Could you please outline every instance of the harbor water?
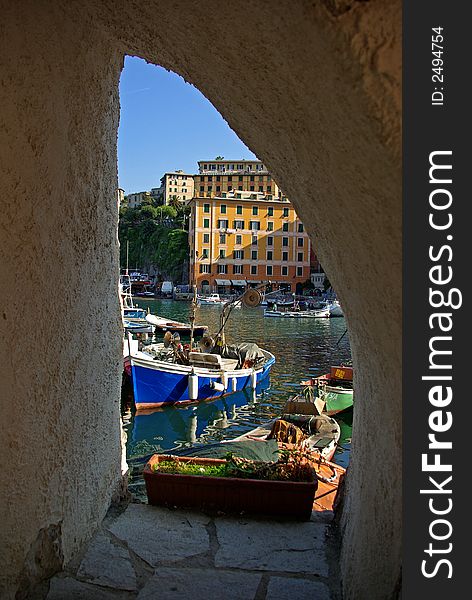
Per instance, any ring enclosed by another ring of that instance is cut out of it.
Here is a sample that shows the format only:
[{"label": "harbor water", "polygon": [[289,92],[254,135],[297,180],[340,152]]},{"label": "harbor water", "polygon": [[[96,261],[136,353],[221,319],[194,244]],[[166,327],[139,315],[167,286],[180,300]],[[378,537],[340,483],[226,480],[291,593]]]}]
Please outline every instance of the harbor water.
[{"label": "harbor water", "polygon": [[[318,319],[291,319],[269,318],[263,316],[263,307],[243,308],[233,310],[225,328],[227,343],[254,342],[274,354],[276,361],[271,370],[269,384],[263,388],[258,388],[255,395],[251,390],[230,395],[218,400],[180,408],[173,407],[157,410],[149,414],[133,414],[129,401],[131,387],[124,388],[123,424],[127,435],[127,459],[130,469],[130,491],[138,498],[145,500],[145,491],[141,473],[146,460],[153,453],[234,438],[279,415],[286,401],[301,391],[300,381],[327,372],[331,365],[349,361],[351,357],[348,337],[344,318]],[[138,299],[136,304],[166,318],[188,322],[190,303],[179,301]],[[349,460],[352,423],[352,410],[336,416],[342,431],[339,447],[333,461],[346,467]],[[196,324],[208,325],[210,334],[219,330],[220,306],[202,306],[197,311]]]}]

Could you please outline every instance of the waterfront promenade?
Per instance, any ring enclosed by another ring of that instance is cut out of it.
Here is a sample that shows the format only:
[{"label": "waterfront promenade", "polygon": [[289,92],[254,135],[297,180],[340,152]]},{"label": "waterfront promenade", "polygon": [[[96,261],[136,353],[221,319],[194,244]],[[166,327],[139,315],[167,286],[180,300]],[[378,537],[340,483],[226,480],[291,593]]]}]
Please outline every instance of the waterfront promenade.
[{"label": "waterfront promenade", "polygon": [[79,557],[62,572],[43,585],[35,597],[50,600],[132,600],[207,600],[211,598],[226,600],[295,600],[300,597],[316,600],[340,600],[336,537],[333,529],[331,512],[313,513],[309,522],[266,520],[261,518],[218,516],[211,517],[201,513],[155,507],[144,504],[132,503],[120,508],[112,508],[98,531]]}]

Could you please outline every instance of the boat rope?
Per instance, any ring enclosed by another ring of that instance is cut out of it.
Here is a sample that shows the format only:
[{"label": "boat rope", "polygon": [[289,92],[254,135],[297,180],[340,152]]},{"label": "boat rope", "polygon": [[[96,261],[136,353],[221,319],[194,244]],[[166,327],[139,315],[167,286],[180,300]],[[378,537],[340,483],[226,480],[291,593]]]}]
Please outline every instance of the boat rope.
[{"label": "boat rope", "polygon": [[341,336],[336,343],[336,347],[337,346],[346,334],[348,330],[346,329],[342,335]]},{"label": "boat rope", "polygon": [[320,499],[324,497],[337,491],[337,488],[334,488],[318,496],[315,496],[315,501]]},{"label": "boat rope", "polygon": [[325,483],[331,483],[335,481],[337,477],[337,474],[335,470],[333,469],[332,468],[333,474],[331,477],[325,477],[317,473],[317,478],[321,481]]}]

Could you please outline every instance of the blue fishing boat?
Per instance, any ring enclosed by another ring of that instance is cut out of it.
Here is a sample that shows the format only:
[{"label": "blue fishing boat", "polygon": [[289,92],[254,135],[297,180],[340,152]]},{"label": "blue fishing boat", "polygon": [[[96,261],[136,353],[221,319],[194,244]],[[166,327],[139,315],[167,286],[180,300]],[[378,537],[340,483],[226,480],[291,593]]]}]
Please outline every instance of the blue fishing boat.
[{"label": "blue fishing boat", "polygon": [[[169,331],[165,334],[163,343],[145,345],[128,334],[124,344],[124,354],[125,370],[132,378],[135,406],[137,410],[150,409],[171,405],[179,405],[211,400],[237,392],[254,389],[269,377],[270,370],[276,358],[269,352],[252,343],[226,344],[224,327],[232,310],[241,300],[247,307],[260,304],[261,296],[257,290],[249,289],[241,297],[228,302],[224,305],[220,317],[220,328],[216,336],[206,334],[196,346],[193,341],[193,326],[189,344],[182,345],[178,332],[173,334]],[[198,302],[195,296],[191,324],[195,323],[195,310]]]},{"label": "blue fishing boat", "polygon": [[270,370],[276,358],[269,352],[260,348],[254,344],[241,344],[237,346],[223,346],[220,353],[200,352],[189,352],[187,359],[188,365],[170,361],[174,352],[168,353],[165,344],[155,344],[139,349],[137,340],[128,339],[125,343],[125,368],[132,378],[135,406],[137,410],[148,409],[171,405],[178,405],[211,400],[247,389],[254,389],[269,377]]}]

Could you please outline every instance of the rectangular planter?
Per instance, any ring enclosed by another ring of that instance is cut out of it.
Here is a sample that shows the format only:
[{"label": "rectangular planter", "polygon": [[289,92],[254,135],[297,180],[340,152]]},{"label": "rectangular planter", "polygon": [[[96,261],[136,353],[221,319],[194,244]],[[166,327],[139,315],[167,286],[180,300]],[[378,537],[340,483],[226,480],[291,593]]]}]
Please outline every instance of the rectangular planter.
[{"label": "rectangular planter", "polygon": [[[304,520],[310,518],[315,494],[318,483],[316,479],[312,482],[281,481],[215,477],[164,473],[152,471],[152,465],[173,457],[155,454],[151,457],[144,469],[144,476],[149,504],[193,508],[204,510],[221,511],[227,513],[244,513],[282,516]],[[222,459],[179,457],[179,462],[191,462],[197,465],[215,465],[225,463]]]}]

